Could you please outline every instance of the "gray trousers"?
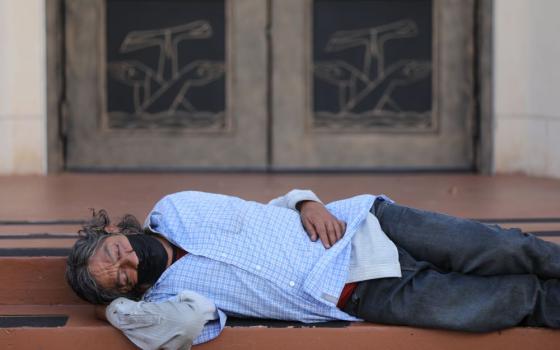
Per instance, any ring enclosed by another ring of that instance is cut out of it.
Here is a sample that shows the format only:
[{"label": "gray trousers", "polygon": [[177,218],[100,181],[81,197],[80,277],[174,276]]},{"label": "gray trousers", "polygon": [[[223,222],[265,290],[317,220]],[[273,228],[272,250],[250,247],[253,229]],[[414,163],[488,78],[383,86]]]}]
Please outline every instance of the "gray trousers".
[{"label": "gray trousers", "polygon": [[503,229],[496,225],[488,225],[478,222],[406,207],[377,200],[374,209],[383,230],[398,247],[403,278],[387,278],[365,281],[360,283],[344,308],[345,312],[365,320],[378,323],[479,332],[491,331],[519,325],[552,327],[560,329],[560,246],[537,238],[518,229]]}]

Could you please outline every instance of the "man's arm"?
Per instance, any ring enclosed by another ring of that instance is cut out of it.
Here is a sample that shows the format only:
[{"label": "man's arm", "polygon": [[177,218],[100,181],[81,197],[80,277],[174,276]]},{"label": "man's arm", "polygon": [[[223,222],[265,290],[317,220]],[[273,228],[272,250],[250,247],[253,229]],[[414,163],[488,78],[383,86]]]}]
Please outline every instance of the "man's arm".
[{"label": "man's arm", "polygon": [[311,190],[303,190],[295,189],[282,196],[272,200],[267,204],[288,208],[299,211],[302,223],[311,240],[315,241],[319,238],[326,249],[330,248],[333,245],[343,236],[346,228],[346,224],[335,217],[328,211],[317,196]]},{"label": "man's arm", "polygon": [[193,342],[198,336],[207,322],[218,318],[216,306],[208,299],[192,291],[183,291],[173,299],[161,302],[137,302],[123,298],[116,299],[107,307],[105,315],[108,321],[115,327],[119,329],[136,345],[142,349],[189,349]]}]

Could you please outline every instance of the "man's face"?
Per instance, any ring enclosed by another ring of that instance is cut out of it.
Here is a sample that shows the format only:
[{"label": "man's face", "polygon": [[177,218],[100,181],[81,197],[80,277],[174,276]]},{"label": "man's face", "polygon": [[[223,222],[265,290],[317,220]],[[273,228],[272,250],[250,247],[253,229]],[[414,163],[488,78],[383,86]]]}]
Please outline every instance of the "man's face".
[{"label": "man's face", "polygon": [[89,260],[89,264],[88,269],[95,281],[103,288],[118,291],[124,293],[131,291],[136,286],[138,279],[138,275],[137,271],[139,262],[138,258],[127,238],[121,234],[115,234],[106,238],[96,250]]}]

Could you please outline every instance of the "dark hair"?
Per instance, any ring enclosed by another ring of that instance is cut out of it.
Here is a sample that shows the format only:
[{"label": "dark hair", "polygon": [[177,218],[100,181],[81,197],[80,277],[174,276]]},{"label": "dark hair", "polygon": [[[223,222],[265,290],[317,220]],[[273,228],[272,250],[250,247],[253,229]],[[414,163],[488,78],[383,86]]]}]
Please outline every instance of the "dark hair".
[{"label": "dark hair", "polygon": [[[97,212],[92,211],[92,219],[88,222],[78,231],[79,237],[72,248],[67,260],[65,277],[67,282],[78,296],[87,301],[96,304],[103,304],[108,303],[119,297],[125,297],[136,300],[140,298],[142,294],[138,289],[134,289],[127,293],[123,293],[116,290],[110,290],[101,288],[88,270],[89,260],[103,241],[114,233],[109,233],[105,228],[110,225],[110,219],[106,211],[102,209]],[[126,214],[117,225],[120,232],[115,234],[142,234],[143,230],[139,222],[133,215]]]}]

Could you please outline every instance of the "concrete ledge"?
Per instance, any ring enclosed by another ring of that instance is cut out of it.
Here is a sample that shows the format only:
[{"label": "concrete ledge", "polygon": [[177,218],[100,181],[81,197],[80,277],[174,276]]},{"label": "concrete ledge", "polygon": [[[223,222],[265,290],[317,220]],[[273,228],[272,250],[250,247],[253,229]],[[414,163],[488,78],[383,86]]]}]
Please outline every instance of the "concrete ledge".
[{"label": "concrete ledge", "polygon": [[365,323],[352,325],[344,328],[262,328],[255,327],[247,328],[226,328],[223,333],[217,340],[201,345],[196,349],[204,350],[209,349],[250,350],[265,349],[269,350],[294,349],[341,349],[364,350],[378,349],[391,350],[403,349],[426,350],[488,350],[505,349],[514,350],[528,349],[551,350],[560,348],[560,332],[546,329],[524,328],[516,328],[504,331],[485,334],[470,334],[437,330],[420,329],[407,327],[383,326]]},{"label": "concrete ledge", "polygon": [[[300,327],[228,326],[217,340],[195,347],[200,350],[222,349],[235,350],[333,349],[369,350],[373,348],[388,350],[406,349],[423,350],[493,350],[497,349],[520,350],[532,349],[547,350],[559,349],[560,342],[560,331],[534,328],[516,328],[503,331],[484,334],[470,334],[466,333],[392,326],[377,325],[369,323],[356,323],[341,327]],[[64,314],[70,316],[67,323],[64,327],[48,328],[4,328],[0,330],[0,349],[57,349],[76,348],[81,350],[98,349],[132,349],[136,348],[122,334],[107,323],[95,319],[93,315],[93,307],[89,305],[59,306],[22,305],[0,307],[0,314]]]},{"label": "concrete ledge", "polygon": [[65,265],[65,258],[61,257],[39,257],[35,258],[21,257],[4,257],[0,259],[0,305],[41,304],[85,304],[85,302],[75,295],[64,279]]}]

